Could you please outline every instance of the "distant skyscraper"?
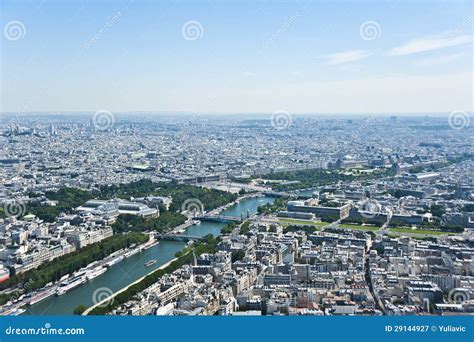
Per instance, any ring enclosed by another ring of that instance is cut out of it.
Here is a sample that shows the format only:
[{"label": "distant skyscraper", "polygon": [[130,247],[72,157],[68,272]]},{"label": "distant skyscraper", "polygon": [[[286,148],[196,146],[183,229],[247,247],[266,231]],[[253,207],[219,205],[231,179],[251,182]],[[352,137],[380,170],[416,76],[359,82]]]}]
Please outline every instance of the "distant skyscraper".
[{"label": "distant skyscraper", "polygon": [[54,136],[57,133],[54,125],[52,123],[49,127],[49,131],[50,135]]}]

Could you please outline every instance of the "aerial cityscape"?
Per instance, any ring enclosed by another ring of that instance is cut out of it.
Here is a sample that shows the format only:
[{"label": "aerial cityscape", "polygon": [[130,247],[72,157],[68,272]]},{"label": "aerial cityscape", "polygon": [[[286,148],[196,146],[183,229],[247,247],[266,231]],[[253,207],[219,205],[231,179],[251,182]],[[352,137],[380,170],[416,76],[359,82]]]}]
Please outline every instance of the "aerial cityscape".
[{"label": "aerial cityscape", "polygon": [[297,116],[279,113],[267,116],[212,117],[200,116],[138,117],[101,112],[90,115],[38,114],[20,119],[6,115],[2,130],[1,179],[2,222],[1,227],[1,311],[3,315],[36,314],[187,315],[427,315],[465,314],[474,312],[474,234],[473,129],[466,124],[470,117],[361,115],[336,118]]},{"label": "aerial cityscape", "polygon": [[[468,0],[438,1],[175,1],[5,1],[0,4],[2,29],[0,76],[0,315],[16,319],[67,316],[77,319],[124,319],[116,316],[275,316],[369,316],[374,322],[387,316],[427,316],[431,319],[474,317],[474,127],[472,73],[473,2]],[[432,325],[428,333],[442,332],[444,328]],[[279,330],[263,325],[261,330]]]}]

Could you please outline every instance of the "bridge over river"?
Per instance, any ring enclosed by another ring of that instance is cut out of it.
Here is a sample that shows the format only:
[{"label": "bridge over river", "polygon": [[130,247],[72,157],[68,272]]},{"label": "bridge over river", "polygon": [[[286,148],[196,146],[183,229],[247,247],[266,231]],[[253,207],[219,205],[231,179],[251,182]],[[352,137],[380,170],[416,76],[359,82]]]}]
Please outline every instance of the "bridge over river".
[{"label": "bridge over river", "polygon": [[206,214],[202,215],[199,215],[194,217],[193,219],[196,220],[212,222],[227,223],[233,222],[237,222],[238,223],[243,221],[242,217],[223,215],[215,215]]},{"label": "bridge over river", "polygon": [[185,242],[190,241],[198,241],[202,240],[202,237],[198,236],[181,234],[165,234],[158,237],[162,240],[171,241],[181,241]]}]

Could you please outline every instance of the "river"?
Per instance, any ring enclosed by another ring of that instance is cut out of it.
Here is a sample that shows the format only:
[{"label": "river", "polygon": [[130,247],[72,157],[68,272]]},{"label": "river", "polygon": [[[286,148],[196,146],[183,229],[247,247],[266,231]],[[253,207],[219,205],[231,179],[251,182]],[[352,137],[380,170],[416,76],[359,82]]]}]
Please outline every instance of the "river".
[{"label": "river", "polygon": [[[186,243],[175,241],[161,241],[158,245],[130,257],[110,267],[105,273],[77,288],[72,290],[61,296],[52,296],[28,308],[24,315],[69,315],[73,313],[74,308],[81,304],[87,307],[93,305],[93,300],[94,292],[97,291],[96,294],[111,291],[115,292],[131,283],[174,258],[176,252],[182,249]],[[254,197],[245,199],[223,211],[221,214],[231,216],[244,216],[251,215],[257,212],[258,206],[273,202],[274,198],[264,197]],[[191,226],[186,229],[185,234],[196,236],[204,236],[208,234],[219,235],[221,230],[226,225],[223,223],[203,222],[200,224]],[[149,267],[143,266],[149,259],[156,259],[157,261],[153,266]]]}]

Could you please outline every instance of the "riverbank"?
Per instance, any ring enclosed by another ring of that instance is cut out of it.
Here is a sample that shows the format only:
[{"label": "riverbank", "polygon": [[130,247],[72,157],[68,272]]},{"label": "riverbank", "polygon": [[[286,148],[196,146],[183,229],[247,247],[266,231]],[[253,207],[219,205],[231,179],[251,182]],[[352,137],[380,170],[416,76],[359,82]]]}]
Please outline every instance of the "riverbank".
[{"label": "riverbank", "polygon": [[[102,269],[104,274],[110,265],[116,260],[123,259],[132,251],[143,246],[143,248],[154,241],[154,237],[149,234],[138,233],[134,232],[126,235],[116,235],[95,243],[89,245],[77,251],[63,256],[56,260],[56,264],[46,264],[47,268],[41,267],[39,269],[29,271],[21,275],[23,278],[29,276],[28,281],[18,289],[13,290],[15,296],[4,305],[0,307],[0,315],[8,315],[14,312],[24,312],[26,306],[39,302],[52,295],[57,294],[62,282],[68,281],[76,275],[77,282],[85,283],[93,278],[92,271]],[[67,265],[70,267],[74,267],[74,271],[68,274],[60,273],[60,279],[50,278],[43,281],[45,286],[33,288],[29,285],[37,279],[41,279],[42,275],[62,271],[57,265]],[[103,250],[109,248],[116,249],[111,255],[106,255]],[[148,234],[148,240],[142,243],[137,246],[136,243],[143,242]],[[105,256],[101,259],[96,259],[103,255]],[[83,268],[78,268],[83,264]],[[63,286],[62,290],[67,286]]]},{"label": "riverbank", "polygon": [[[175,258],[175,254],[187,246],[184,242],[161,240],[159,244],[127,258],[112,266],[103,274],[79,287],[74,289],[60,297],[52,296],[32,306],[27,308],[25,315],[71,315],[74,309],[79,305],[83,305],[87,307],[94,305],[93,295],[96,290],[100,288],[104,288],[111,289],[109,293],[118,291],[128,286],[140,278],[162,266],[162,263],[166,263]],[[262,205],[273,202],[274,198],[262,196],[256,196],[252,194],[254,196],[246,196],[222,211],[222,215],[234,216],[239,217],[248,213],[253,214],[257,212],[257,208]],[[200,224],[192,225],[185,229],[185,234],[196,236],[204,236],[210,234],[217,236],[225,225],[224,223],[210,222],[201,222]],[[155,259],[159,261],[151,268],[143,265],[151,259]]]},{"label": "riverbank", "polygon": [[217,215],[226,210],[238,204],[242,201],[246,199],[261,197],[264,196],[260,193],[252,193],[250,194],[246,194],[238,197],[238,198],[231,202],[227,203],[227,204],[212,210],[204,213],[205,214],[213,215]]},{"label": "riverbank", "polygon": [[108,303],[117,295],[125,291],[132,286],[138,283],[151,274],[158,270],[163,269],[170,265],[173,262],[179,258],[175,258],[169,261],[158,268],[151,271],[145,275],[138,279],[132,283],[115,292],[108,297],[101,301],[86,309],[82,314],[83,315],[88,315],[93,309],[106,303]]}]

